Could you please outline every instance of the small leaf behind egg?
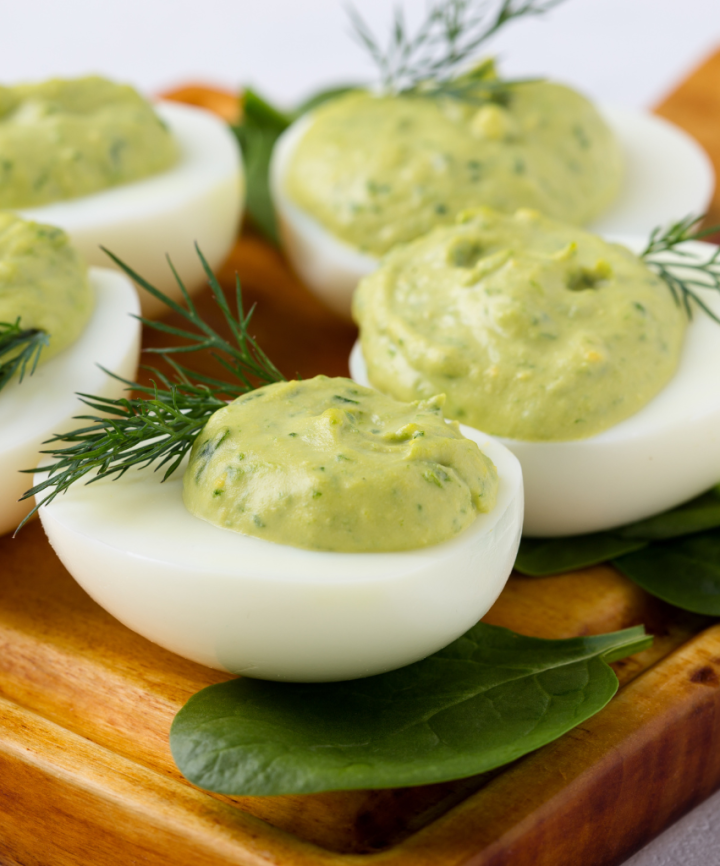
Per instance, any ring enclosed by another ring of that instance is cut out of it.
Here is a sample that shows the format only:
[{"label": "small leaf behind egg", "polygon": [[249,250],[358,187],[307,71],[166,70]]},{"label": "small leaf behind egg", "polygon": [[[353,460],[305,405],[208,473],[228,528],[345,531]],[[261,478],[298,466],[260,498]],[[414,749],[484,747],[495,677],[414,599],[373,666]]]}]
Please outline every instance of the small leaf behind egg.
[{"label": "small leaf behind egg", "polygon": [[[515,566],[517,571],[530,576],[542,576],[567,572],[612,560],[618,565],[621,556],[625,561],[625,555],[644,549],[651,545],[654,551],[656,542],[692,535],[720,527],[720,487],[716,486],[700,496],[678,507],[646,519],[610,531],[578,536],[544,539],[526,538],[522,540]],[[710,613],[710,611],[686,608],[695,612]],[[633,562],[645,561],[639,555]],[[627,576],[634,580],[633,574],[626,570]],[[648,562],[653,557],[648,550]],[[672,602],[683,608],[678,602]]]},{"label": "small leaf behind egg", "polygon": [[627,526],[616,532],[624,538],[631,539],[663,540],[691,534],[720,526],[720,487],[716,486],[704,494],[674,509]]},{"label": "small leaf behind egg", "polygon": [[238,125],[231,127],[242,148],[246,177],[246,207],[255,225],[269,241],[277,245],[279,241],[275,214],[269,187],[269,167],[273,148],[279,136],[299,116],[329,100],[356,88],[353,84],[325,89],[313,95],[292,111],[284,112],[272,105],[262,96],[250,88],[244,89],[243,102],[243,117]]},{"label": "small leaf behind egg", "polygon": [[720,617],[720,529],[716,529],[682,538],[653,544],[645,548],[613,560],[613,564],[624,574],[648,592],[676,606],[695,613]]},{"label": "small leaf behind egg", "polygon": [[276,109],[252,89],[248,88],[244,91],[243,104],[243,117],[240,124],[232,128],[242,148],[246,177],[246,207],[256,226],[268,239],[277,245],[278,241],[276,221],[268,184],[268,173],[271,154],[276,140],[292,121],[292,116]]},{"label": "small leaf behind egg", "polygon": [[230,795],[277,795],[426,784],[470,776],[504,765],[553,740],[600,710],[616,692],[619,683],[608,663],[647,648],[653,640],[639,627],[610,634],[553,641],[527,637],[480,622],[459,639],[429,658],[393,672],[350,682],[314,684],[279,683],[244,678],[208,687],[193,697],[175,718],[169,737],[173,756],[183,775],[202,788]]},{"label": "small leaf behind egg", "polygon": [[647,546],[648,542],[641,539],[626,538],[614,533],[606,532],[572,537],[543,539],[526,538],[522,540],[514,568],[523,574],[531,576],[541,576],[559,574],[594,565]]}]

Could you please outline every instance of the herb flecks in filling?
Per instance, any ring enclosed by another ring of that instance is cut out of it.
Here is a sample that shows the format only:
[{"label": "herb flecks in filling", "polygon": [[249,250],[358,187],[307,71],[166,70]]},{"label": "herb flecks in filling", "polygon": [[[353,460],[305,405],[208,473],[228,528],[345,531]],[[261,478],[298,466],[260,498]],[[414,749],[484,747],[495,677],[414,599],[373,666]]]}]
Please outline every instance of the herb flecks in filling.
[{"label": "herb flecks in filling", "polygon": [[86,195],[114,186],[143,178],[167,169],[177,160],[178,150],[167,128],[155,114],[151,105],[130,86],[117,84],[98,76],[70,80],[55,79],[40,83],[0,88],[0,208],[30,207]]},{"label": "herb flecks in filling", "polygon": [[508,213],[525,206],[578,225],[590,221],[610,204],[619,189],[622,173],[622,155],[613,135],[592,104],[569,88],[549,82],[532,82],[513,85],[506,105],[490,104],[480,106],[461,100],[395,95],[384,97],[356,91],[321,106],[294,151],[284,183],[289,197],[333,234],[357,248],[377,256],[440,225],[451,225],[459,211],[485,204]]},{"label": "herb flecks in filling", "polygon": [[10,213],[1,213],[0,218],[0,390],[15,376],[26,376],[32,373],[37,363],[43,363],[73,343],[80,336],[90,317],[94,302],[87,275],[87,268],[61,229],[24,220]]},{"label": "herb flecks in filling", "polygon": [[571,226],[523,209],[511,217],[485,208],[462,215],[455,226],[438,230],[389,254],[376,272],[363,280],[354,299],[354,314],[361,327],[361,339],[371,384],[399,400],[418,400],[440,392],[447,395],[446,414],[489,433],[524,440],[568,440],[592,436],[634,414],[664,387],[677,370],[687,318],[663,279],[632,252]]},{"label": "herb flecks in filling", "polygon": [[[410,550],[449,540],[471,524],[479,514],[494,508],[497,486],[497,470],[474,443],[462,436],[457,426],[443,420],[441,398],[410,404],[400,403],[347,380],[319,377],[312,380],[272,384],[256,391],[252,401],[241,398],[214,414],[194,444],[184,482],[184,501],[190,512],[216,525],[280,543],[313,549],[355,552]],[[237,455],[242,444],[242,464]]]}]

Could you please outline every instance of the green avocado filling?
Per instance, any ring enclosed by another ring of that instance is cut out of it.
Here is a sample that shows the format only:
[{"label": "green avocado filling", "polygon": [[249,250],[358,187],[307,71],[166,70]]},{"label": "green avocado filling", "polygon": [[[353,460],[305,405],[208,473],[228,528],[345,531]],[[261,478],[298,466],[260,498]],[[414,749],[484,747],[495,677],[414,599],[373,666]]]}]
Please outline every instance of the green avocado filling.
[{"label": "green avocado filling", "polygon": [[185,475],[183,496],[186,507],[194,515],[220,527],[280,543],[315,550],[350,552],[378,552],[416,549],[449,540],[469,526],[478,515],[494,508],[498,482],[495,467],[474,442],[462,436],[457,425],[443,420],[441,397],[413,404],[401,403],[345,379],[320,376],[313,379],[271,384],[239,398],[214,414],[194,443]]},{"label": "green avocado filling", "polygon": [[54,79],[43,83],[0,88],[0,208],[26,208],[86,195],[163,171],[175,163],[178,156],[177,147],[169,132],[148,103],[130,86],[116,84],[100,77],[88,77],[75,80]]},{"label": "green avocado filling", "polygon": [[42,363],[63,350],[78,338],[88,322],[94,306],[94,296],[88,281],[86,266],[62,229],[25,220],[8,213],[0,213],[0,323],[7,326],[17,323],[23,332],[36,329],[49,335],[49,343],[39,356]]},{"label": "green avocado filling", "polygon": [[491,434],[523,440],[572,440],[592,436],[635,414],[665,386],[677,369],[687,321],[665,284],[631,251],[576,228],[523,209],[511,217],[484,208],[461,217],[454,227],[441,228],[388,254],[380,268],[361,282],[354,299],[353,313],[361,329],[361,342],[372,386],[400,400],[417,400],[441,392],[447,395],[446,415]]},{"label": "green avocado filling", "polygon": [[286,192],[293,201],[335,235],[360,250],[377,256],[440,225],[452,225],[458,212],[484,204],[509,213],[525,206],[575,224],[585,224],[604,210],[617,194],[622,176],[622,153],[611,131],[592,104],[577,92],[556,83],[540,82],[513,86],[507,105],[488,103],[481,105],[449,99],[408,97],[381,97],[358,91],[324,104],[312,114],[312,122],[295,149],[285,177]]}]

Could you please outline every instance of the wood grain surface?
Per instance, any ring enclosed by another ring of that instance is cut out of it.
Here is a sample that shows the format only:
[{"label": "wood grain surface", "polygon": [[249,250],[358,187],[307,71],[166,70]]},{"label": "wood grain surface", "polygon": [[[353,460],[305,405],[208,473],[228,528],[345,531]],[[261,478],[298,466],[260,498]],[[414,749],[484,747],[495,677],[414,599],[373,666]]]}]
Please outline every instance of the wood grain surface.
[{"label": "wood grain surface", "polygon": [[[108,864],[283,864],[359,864],[477,866],[613,866],[720,786],[720,626],[674,609],[650,597],[606,565],[563,576],[533,579],[514,576],[486,619],[532,636],[557,637],[599,633],[642,623],[657,637],[652,649],[614,665],[623,687],[606,709],[554,743],[500,771],[456,782],[407,789],[264,798],[231,798],[208,794],[186,783],[172,763],[167,738],[172,717],[192,693],[227,676],[175,656],[129,631],[95,604],[72,580],[51,550],[37,521],[15,538],[0,538],[0,864]],[[247,304],[257,303],[254,328],[259,341],[287,376],[345,375],[354,329],[323,308],[289,270],[279,253],[251,234],[243,236],[218,276],[228,286],[239,272]],[[659,110],[697,135],[707,111],[720,117],[720,53],[697,71]],[[188,87],[179,97],[210,106],[230,119],[236,101],[230,96]],[[204,314],[218,322],[210,298],[199,299]],[[720,140],[712,154],[720,161]]]}]

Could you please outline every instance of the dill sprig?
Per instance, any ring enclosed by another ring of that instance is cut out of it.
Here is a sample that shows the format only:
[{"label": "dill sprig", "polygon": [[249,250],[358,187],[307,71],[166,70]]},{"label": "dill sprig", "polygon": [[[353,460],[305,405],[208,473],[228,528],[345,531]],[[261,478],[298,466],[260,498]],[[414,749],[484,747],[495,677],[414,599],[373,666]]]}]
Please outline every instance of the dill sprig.
[{"label": "dill sprig", "polygon": [[522,81],[503,81],[496,78],[492,64],[485,63],[460,75],[460,68],[468,63],[480,46],[510,21],[518,18],[543,15],[563,0],[499,0],[493,11],[485,0],[439,0],[429,6],[425,19],[414,32],[410,31],[400,6],[395,9],[391,35],[384,49],[357,10],[352,6],[348,8],[355,39],[368,51],[378,68],[382,91],[396,95],[441,96],[475,102],[507,100],[509,89]]},{"label": "dill sprig", "polygon": [[699,259],[696,253],[682,248],[682,244],[691,241],[697,241],[720,231],[720,225],[704,229],[697,228],[703,217],[689,216],[664,228],[658,227],[653,230],[646,246],[640,255],[648,266],[667,284],[677,305],[683,307],[690,320],[693,314],[693,303],[720,325],[720,317],[708,307],[695,289],[713,289],[720,292],[720,247],[716,247],[705,259]]},{"label": "dill sprig", "polygon": [[0,322],[0,391],[17,372],[19,381],[24,378],[25,374],[31,375],[35,372],[42,350],[49,345],[49,337],[46,332],[39,329],[22,329],[20,317],[14,323]]},{"label": "dill sprig", "polygon": [[[107,477],[119,478],[130,468],[144,468],[155,463],[156,471],[165,467],[162,481],[166,480],[176,469],[211,415],[232,399],[255,388],[284,378],[248,332],[254,308],[244,313],[240,281],[236,276],[235,295],[237,315],[233,315],[220,285],[202,254],[196,247],[213,295],[231,332],[231,341],[225,339],[203,320],[175,269],[170,265],[185,302],[184,306],[170,299],[111,253],[105,251],[134,281],[185,319],[191,329],[138,317],[145,327],[189,341],[183,345],[147,350],[163,357],[172,370],[172,378],[152,366],[148,368],[152,378],[152,385],[141,385],[105,371],[141,396],[114,399],[85,394],[77,395],[95,414],[76,416],[76,420],[89,423],[70,432],[54,436],[45,443],[51,447],[41,452],[50,458],[42,468],[48,472],[47,478],[24,494],[23,500],[47,492],[17,529],[43,504],[48,504],[72,485],[91,473],[88,483]],[[211,357],[236,380],[227,381],[192,370],[174,356],[209,350]]]}]

